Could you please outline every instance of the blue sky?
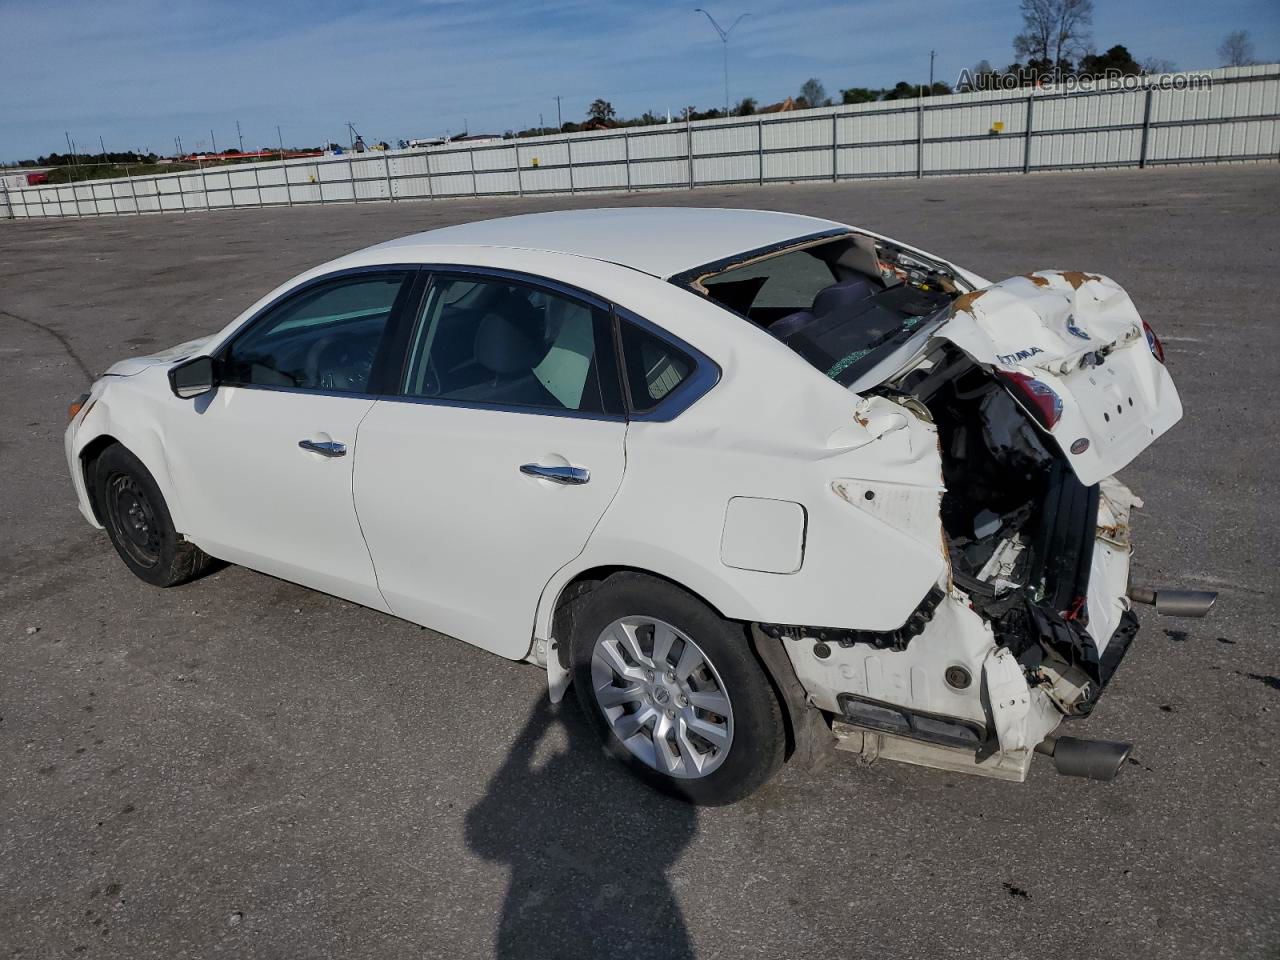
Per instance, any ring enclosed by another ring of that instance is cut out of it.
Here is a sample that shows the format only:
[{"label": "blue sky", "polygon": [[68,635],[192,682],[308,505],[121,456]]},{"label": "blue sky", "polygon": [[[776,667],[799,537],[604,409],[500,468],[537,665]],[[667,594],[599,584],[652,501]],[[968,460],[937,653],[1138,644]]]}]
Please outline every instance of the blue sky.
[{"label": "blue sky", "polygon": [[[371,142],[460,132],[493,132],[555,122],[555,95],[562,94],[564,119],[581,119],[590,100],[604,96],[623,115],[719,105],[723,99],[720,40],[688,2],[607,3],[584,0],[496,0],[492,2],[325,0],[218,0],[189,4],[174,0],[0,0],[0,159],[7,161],[65,149],[64,129],[86,150],[138,148],[170,153],[177,135],[187,149],[208,148],[211,127],[219,147],[235,146],[235,120],[241,121],[246,149],[275,142],[277,122],[288,146],[344,140],[347,119]],[[723,24],[749,10],[730,41],[731,96],[772,102],[794,93],[810,75],[822,79],[830,95],[847,86],[884,86],[927,78],[930,48],[937,49],[936,77],[953,82],[960,69],[985,58],[1000,66],[1012,60],[1011,39],[1021,26],[1016,1],[860,0],[844,3],[797,0],[735,0],[707,7]],[[1183,69],[1217,66],[1216,46],[1229,30],[1250,29],[1259,60],[1280,60],[1280,2],[1249,0],[1211,4],[1198,0],[1095,0],[1094,39],[1098,49],[1124,42],[1138,59],[1161,56]]]}]

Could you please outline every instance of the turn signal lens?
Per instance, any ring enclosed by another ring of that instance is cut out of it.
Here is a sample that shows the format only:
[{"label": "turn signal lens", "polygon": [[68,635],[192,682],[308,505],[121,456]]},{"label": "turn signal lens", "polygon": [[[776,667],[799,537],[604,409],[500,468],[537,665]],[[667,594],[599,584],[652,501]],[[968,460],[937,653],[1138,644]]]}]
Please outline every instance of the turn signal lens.
[{"label": "turn signal lens", "polygon": [[76,417],[89,401],[89,394],[83,394],[70,404],[68,410],[68,423]]},{"label": "turn signal lens", "polygon": [[1061,418],[1063,410],[1063,401],[1048,385],[1033,377],[1018,372],[1001,371],[1000,375],[1013,389],[1015,395],[1030,415],[1046,430],[1052,430]]},{"label": "turn signal lens", "polygon": [[1157,360],[1163,364],[1165,363],[1165,353],[1161,342],[1150,325],[1143,319],[1143,327],[1149,348]]}]

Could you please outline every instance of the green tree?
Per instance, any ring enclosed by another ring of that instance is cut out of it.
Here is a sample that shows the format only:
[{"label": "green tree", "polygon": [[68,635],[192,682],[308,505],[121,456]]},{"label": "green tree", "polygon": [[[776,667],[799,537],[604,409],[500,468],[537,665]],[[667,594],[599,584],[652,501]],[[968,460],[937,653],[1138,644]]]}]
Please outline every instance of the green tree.
[{"label": "green tree", "polygon": [[597,98],[590,105],[587,112],[589,119],[604,122],[612,121],[616,116],[616,112],[611,103],[601,98]]}]

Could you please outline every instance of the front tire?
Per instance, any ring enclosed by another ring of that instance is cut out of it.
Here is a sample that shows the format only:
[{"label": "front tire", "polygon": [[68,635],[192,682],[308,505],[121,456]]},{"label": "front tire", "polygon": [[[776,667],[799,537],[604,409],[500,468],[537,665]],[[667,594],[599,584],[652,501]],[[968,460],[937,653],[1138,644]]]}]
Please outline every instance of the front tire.
[{"label": "front tire", "polygon": [[123,446],[115,445],[106,449],[97,460],[93,474],[100,517],[115,549],[128,568],[140,579],[155,586],[168,587],[187,582],[205,572],[215,561],[193,544],[184,540],[175,529],[165,501],[153,477],[141,461]]},{"label": "front tire", "polygon": [[629,572],[612,575],[587,597],[576,620],[570,651],[574,685],[580,705],[611,754],[651,786],[697,804],[714,805],[736,802],[762,786],[782,765],[785,748],[785,729],[780,705],[741,625],[723,619],[704,603],[669,582],[647,575]]}]

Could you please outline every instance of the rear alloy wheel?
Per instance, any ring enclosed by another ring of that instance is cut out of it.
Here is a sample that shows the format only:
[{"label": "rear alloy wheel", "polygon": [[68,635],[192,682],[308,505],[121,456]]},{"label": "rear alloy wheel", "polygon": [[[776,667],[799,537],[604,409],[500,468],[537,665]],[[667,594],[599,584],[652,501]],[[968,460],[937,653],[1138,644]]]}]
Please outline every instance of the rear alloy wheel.
[{"label": "rear alloy wheel", "polygon": [[186,582],[208,570],[216,562],[193,544],[186,541],[175,530],[166,504],[153,477],[143,464],[123,446],[116,445],[106,449],[98,459],[90,475],[95,480],[95,496],[101,520],[118,554],[133,573],[146,582],[157,586],[168,587]]},{"label": "rear alloy wheel", "polygon": [[697,803],[718,804],[739,800],[763,784],[781,764],[786,740],[779,704],[741,626],[724,620],[698,600],[666,581],[640,574],[626,573],[613,576],[590,594],[577,620],[571,650],[578,699],[609,749],[635,773],[659,789]]}]

